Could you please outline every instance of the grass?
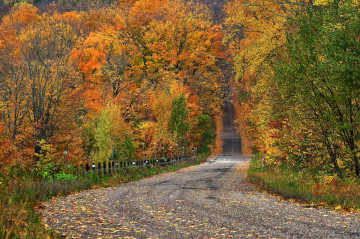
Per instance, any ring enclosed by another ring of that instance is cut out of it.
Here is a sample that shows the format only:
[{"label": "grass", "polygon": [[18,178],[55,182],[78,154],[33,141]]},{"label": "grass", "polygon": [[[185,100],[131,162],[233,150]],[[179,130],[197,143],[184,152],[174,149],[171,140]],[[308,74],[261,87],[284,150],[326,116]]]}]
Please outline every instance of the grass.
[{"label": "grass", "polygon": [[360,211],[360,182],[357,180],[342,180],[335,176],[330,176],[325,174],[321,175],[314,175],[308,170],[297,170],[284,166],[267,166],[263,167],[258,159],[255,158],[251,163],[247,175],[250,181],[266,191],[279,195],[286,199],[296,199],[307,203],[311,206],[316,207],[326,206],[338,209],[343,209],[349,211]]},{"label": "grass", "polygon": [[48,200],[55,196],[63,196],[83,190],[94,188],[116,186],[120,184],[141,179],[141,178],[150,177],[161,173],[175,171],[188,166],[199,164],[207,159],[208,155],[199,155],[198,159],[191,161],[178,163],[175,165],[159,166],[139,168],[129,168],[118,172],[112,175],[108,175],[102,176],[96,173],[92,173],[81,176],[49,180],[34,180],[27,178],[16,179],[12,180],[5,186],[0,187],[0,238],[61,238],[61,236],[52,231],[47,230],[42,226],[40,218],[35,209],[39,206],[39,202]]}]

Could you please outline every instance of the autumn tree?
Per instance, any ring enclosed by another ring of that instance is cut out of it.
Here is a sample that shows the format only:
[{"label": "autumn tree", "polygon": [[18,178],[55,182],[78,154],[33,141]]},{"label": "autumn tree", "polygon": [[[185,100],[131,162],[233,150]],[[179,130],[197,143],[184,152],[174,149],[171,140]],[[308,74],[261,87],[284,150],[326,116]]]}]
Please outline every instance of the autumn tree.
[{"label": "autumn tree", "polygon": [[223,82],[221,71],[218,64],[225,56],[222,46],[222,31],[220,26],[214,25],[206,14],[206,9],[200,5],[196,6],[190,4],[183,1],[151,1],[143,0],[135,3],[134,7],[130,11],[129,17],[127,22],[130,31],[129,36],[136,47],[131,69],[134,76],[141,74],[137,76],[150,82],[155,86],[161,84],[167,84],[171,78],[175,79],[190,87],[200,98],[200,102],[204,108],[210,111],[217,108],[221,105],[222,94],[221,89]]},{"label": "autumn tree", "polygon": [[132,133],[131,129],[124,120],[119,109],[116,104],[109,104],[101,110],[100,114],[93,117],[83,126],[84,136],[83,140],[86,152],[92,162],[102,162],[106,160],[111,160],[115,157],[119,160],[130,160],[134,155],[135,151],[134,144],[131,139]]},{"label": "autumn tree", "polygon": [[[144,127],[148,130],[147,125],[155,125],[156,129],[152,134],[152,142],[164,140],[164,144],[173,145],[172,139],[166,136],[169,129],[169,115],[162,109],[171,109],[171,100],[179,94],[171,95],[175,84],[186,95],[187,103],[189,108],[193,109],[189,116],[192,121],[191,125],[196,125],[197,115],[204,111],[213,116],[219,113],[223,98],[222,88],[224,81],[220,66],[225,56],[221,41],[223,36],[221,27],[212,24],[207,11],[203,6],[190,4],[183,1],[151,1],[143,0],[134,2],[120,2],[116,13],[110,10],[106,12],[114,17],[103,22],[103,27],[92,32],[72,51],[72,57],[84,81],[84,105],[87,111],[98,115],[108,103],[116,104],[128,124],[134,123],[134,127]],[[164,99],[160,102],[153,97]],[[144,124],[135,123],[143,120]]]},{"label": "autumn tree", "polygon": [[2,68],[1,79],[1,89],[2,113],[7,126],[13,140],[21,147],[30,149],[31,145],[38,155],[41,150],[39,141],[54,142],[55,138],[64,150],[76,131],[76,101],[76,94],[75,90],[79,84],[78,76],[69,63],[69,55],[77,39],[77,33],[66,19],[67,15],[54,14],[50,16],[45,14],[38,14],[36,8],[28,4],[19,4],[13,10],[11,14],[5,17],[1,23],[2,34],[1,38],[4,43],[1,53],[3,57],[0,64]]}]

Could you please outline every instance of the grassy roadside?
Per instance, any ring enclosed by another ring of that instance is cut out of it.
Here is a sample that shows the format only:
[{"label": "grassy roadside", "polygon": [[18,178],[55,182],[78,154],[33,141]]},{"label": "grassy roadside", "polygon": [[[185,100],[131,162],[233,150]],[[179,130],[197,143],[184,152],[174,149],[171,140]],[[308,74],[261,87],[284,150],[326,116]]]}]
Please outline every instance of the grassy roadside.
[{"label": "grassy roadside", "polygon": [[138,180],[142,178],[149,177],[162,173],[174,171],[190,166],[199,164],[207,160],[208,155],[200,155],[196,161],[183,162],[173,165],[138,168],[130,168],[108,176],[100,176],[95,173],[90,174],[80,177],[66,177],[59,179],[37,181],[24,178],[22,179],[11,180],[7,185],[0,188],[0,238],[61,238],[56,233],[47,230],[41,225],[41,221],[39,216],[35,209],[39,204],[39,202],[48,200],[55,196],[63,196],[83,190],[94,188],[116,186],[122,183]]},{"label": "grassy roadside", "polygon": [[360,182],[355,180],[342,180],[335,176],[321,175],[314,175],[307,170],[298,170],[292,169],[283,165],[277,166],[262,166],[261,162],[262,161],[255,157],[251,163],[247,175],[250,181],[266,191],[277,194],[286,199],[296,199],[307,203],[311,206],[316,207],[326,206],[337,209],[343,209],[349,211],[360,211]]}]

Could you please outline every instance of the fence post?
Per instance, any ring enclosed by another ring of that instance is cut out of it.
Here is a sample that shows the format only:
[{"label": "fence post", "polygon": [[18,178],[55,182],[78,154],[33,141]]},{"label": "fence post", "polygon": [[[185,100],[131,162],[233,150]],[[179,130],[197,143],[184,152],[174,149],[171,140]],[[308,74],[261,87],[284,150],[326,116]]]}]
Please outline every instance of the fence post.
[{"label": "fence post", "polygon": [[102,170],[100,161],[98,164],[98,172],[100,176],[102,175],[102,171],[100,170]]},{"label": "fence post", "polygon": [[106,173],[106,169],[107,165],[106,167],[106,162],[103,162],[103,173],[105,177]]},{"label": "fence post", "polygon": [[182,160],[183,162],[185,151],[184,152],[185,148],[183,145],[182,150]]},{"label": "fence post", "polygon": [[156,142],[154,142],[154,158],[156,161]]},{"label": "fence post", "polygon": [[89,163],[86,163],[85,167],[85,171],[88,172],[90,170],[90,166]]}]

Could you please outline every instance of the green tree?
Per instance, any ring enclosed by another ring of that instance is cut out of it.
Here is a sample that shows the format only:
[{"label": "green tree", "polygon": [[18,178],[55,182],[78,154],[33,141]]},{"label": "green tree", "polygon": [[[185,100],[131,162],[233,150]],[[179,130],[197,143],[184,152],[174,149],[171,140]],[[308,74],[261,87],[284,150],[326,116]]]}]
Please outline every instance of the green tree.
[{"label": "green tree", "polygon": [[186,106],[186,99],[183,93],[182,95],[177,98],[174,98],[172,102],[172,109],[170,117],[170,130],[174,135],[176,139],[176,141],[180,143],[180,144],[184,144],[185,142],[186,135],[189,131],[190,129],[190,125],[187,121],[187,118],[189,114],[189,112]]},{"label": "green tree", "polygon": [[306,11],[300,12],[297,18],[291,20],[286,45],[286,52],[279,57],[279,62],[274,64],[275,76],[278,80],[280,90],[284,101],[288,106],[290,118],[294,121],[293,126],[309,133],[314,141],[321,147],[325,148],[327,153],[326,157],[330,159],[336,172],[341,176],[342,174],[339,163],[348,171],[354,172],[356,176],[360,177],[359,152],[359,120],[360,104],[359,100],[360,90],[359,80],[360,76],[360,14],[354,3],[335,0],[330,2],[325,6],[308,6]]},{"label": "green tree", "polygon": [[117,105],[110,104],[102,110],[100,114],[91,118],[83,128],[84,134],[83,142],[88,156],[95,162],[102,162],[108,160],[128,160],[133,158],[135,151],[135,146],[130,136],[129,128],[125,126],[125,123],[121,117],[121,112]]},{"label": "green tree", "polygon": [[213,141],[216,137],[216,135],[214,131],[215,128],[213,124],[212,120],[210,116],[206,114],[202,114],[198,116],[198,120],[197,131],[201,132],[202,134],[201,140],[201,144],[198,151],[200,153],[211,153],[211,151],[209,147],[208,146],[213,143]]}]

